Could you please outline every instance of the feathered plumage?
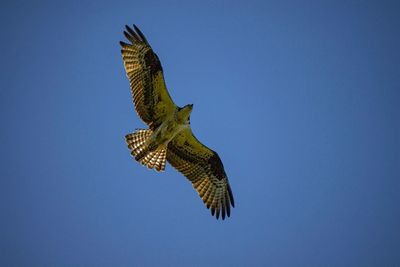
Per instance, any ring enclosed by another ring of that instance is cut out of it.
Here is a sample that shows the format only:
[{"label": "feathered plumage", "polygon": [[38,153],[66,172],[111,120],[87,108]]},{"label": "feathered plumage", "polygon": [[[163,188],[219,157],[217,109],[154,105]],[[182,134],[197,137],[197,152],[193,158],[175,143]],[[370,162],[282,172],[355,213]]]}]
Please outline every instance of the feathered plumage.
[{"label": "feathered plumage", "polygon": [[165,84],[161,63],[141,31],[134,24],[134,30],[127,26],[124,34],[130,43],[120,42],[122,55],[126,72],[129,79],[135,107],[140,118],[149,126],[149,130],[139,130],[134,133],[126,135],[126,142],[136,160],[150,168],[154,168],[158,171],[165,170],[165,159],[190,181],[207,207],[211,209],[211,213],[218,219],[220,215],[223,219],[230,216],[230,206],[234,207],[234,200],[231,188],[221,160],[217,153],[207,147],[195,138],[191,130],[189,122],[192,105],[187,105],[182,108],[176,106],[169,94]]}]

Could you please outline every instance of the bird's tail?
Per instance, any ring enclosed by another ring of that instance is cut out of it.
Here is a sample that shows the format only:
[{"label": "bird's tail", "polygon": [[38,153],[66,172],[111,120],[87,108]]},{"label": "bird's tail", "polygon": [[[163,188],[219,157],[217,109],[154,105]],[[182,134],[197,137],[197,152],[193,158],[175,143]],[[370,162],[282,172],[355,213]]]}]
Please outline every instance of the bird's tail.
[{"label": "bird's tail", "polygon": [[150,137],[153,131],[149,129],[146,130],[142,129],[138,129],[135,133],[127,134],[125,137],[128,147],[131,151],[131,154],[137,161],[151,169],[154,168],[158,171],[164,171],[166,163],[166,154],[167,148],[162,146],[158,147],[154,147],[147,142]]}]

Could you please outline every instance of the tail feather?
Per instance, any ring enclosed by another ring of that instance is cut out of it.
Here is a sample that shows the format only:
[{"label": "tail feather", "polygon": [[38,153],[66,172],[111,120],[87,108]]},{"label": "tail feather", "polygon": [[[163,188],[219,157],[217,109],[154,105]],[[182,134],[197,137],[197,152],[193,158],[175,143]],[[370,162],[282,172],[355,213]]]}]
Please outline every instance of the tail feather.
[{"label": "tail feather", "polygon": [[158,171],[163,171],[165,170],[166,156],[166,149],[162,147],[160,147],[155,151],[149,152],[144,158],[140,159],[140,162],[144,165],[151,169],[154,168]]},{"label": "tail feather", "polygon": [[126,141],[130,150],[131,150],[131,154],[137,161],[151,169],[154,168],[158,171],[164,171],[166,162],[166,147],[162,146],[154,148],[147,142],[152,133],[151,129],[145,130],[140,129],[133,133],[129,134],[125,136]]}]

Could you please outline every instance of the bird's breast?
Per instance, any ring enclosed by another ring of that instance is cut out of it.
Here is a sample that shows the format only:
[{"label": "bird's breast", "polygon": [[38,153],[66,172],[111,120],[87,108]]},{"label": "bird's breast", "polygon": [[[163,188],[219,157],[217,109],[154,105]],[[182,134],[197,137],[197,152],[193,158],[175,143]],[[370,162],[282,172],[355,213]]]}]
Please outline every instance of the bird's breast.
[{"label": "bird's breast", "polygon": [[187,127],[187,125],[179,124],[176,120],[172,119],[170,119],[161,124],[155,133],[155,141],[159,144],[163,144],[167,145],[169,141],[170,141],[180,132]]}]

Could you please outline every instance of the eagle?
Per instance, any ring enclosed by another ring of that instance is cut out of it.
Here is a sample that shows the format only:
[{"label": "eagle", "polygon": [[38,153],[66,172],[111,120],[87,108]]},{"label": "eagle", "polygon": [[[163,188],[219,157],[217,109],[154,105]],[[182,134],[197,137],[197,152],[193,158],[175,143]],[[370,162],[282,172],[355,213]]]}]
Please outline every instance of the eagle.
[{"label": "eagle", "polygon": [[139,117],[148,125],[148,129],[138,129],[134,132],[126,135],[125,140],[135,160],[151,169],[158,171],[165,171],[166,160],[177,170],[183,174],[191,183],[208,209],[212,208],[210,213],[218,219],[220,215],[224,221],[226,214],[229,218],[231,206],[234,207],[234,200],[231,188],[220,157],[217,153],[201,143],[194,135],[190,126],[190,116],[194,104],[189,104],[182,107],[176,105],[169,94],[165,83],[162,66],[158,57],[143,34],[136,25],[133,25],[134,30],[127,25],[124,34],[129,42],[120,42],[125,71],[129,80],[135,108]]}]

